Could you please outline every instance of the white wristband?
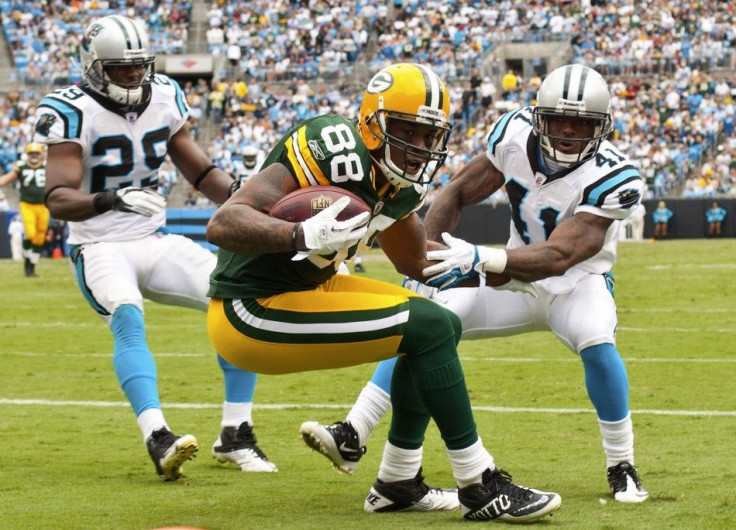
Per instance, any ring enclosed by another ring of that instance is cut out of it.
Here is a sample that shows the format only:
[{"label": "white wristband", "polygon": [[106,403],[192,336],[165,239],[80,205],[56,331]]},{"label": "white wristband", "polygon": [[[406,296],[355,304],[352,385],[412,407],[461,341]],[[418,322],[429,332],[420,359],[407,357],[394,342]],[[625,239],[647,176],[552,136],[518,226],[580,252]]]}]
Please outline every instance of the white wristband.
[{"label": "white wristband", "polygon": [[479,265],[481,265],[484,272],[501,273],[505,270],[507,262],[507,254],[506,250],[500,249],[490,248],[482,246],[478,246],[479,261]]}]

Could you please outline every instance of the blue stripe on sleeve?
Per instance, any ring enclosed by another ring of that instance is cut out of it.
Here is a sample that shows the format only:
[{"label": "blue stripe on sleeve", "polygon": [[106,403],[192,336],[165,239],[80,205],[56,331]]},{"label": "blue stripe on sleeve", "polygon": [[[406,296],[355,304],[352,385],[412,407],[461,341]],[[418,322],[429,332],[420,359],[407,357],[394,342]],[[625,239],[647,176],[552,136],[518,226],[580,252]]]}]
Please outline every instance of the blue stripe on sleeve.
[{"label": "blue stripe on sleeve", "polygon": [[606,179],[588,192],[588,196],[585,202],[586,204],[598,206],[609,193],[623,183],[641,177],[637,169],[629,168],[614,176]]},{"label": "blue stripe on sleeve", "polygon": [[174,85],[176,93],[175,98],[177,105],[180,112],[181,116],[185,115],[187,111],[187,106],[185,100],[185,96],[181,88],[178,83],[172,80],[172,84]]},{"label": "blue stripe on sleeve", "polygon": [[499,119],[489,137],[488,142],[488,151],[495,154],[496,145],[502,140],[509,122],[515,116],[523,109],[518,109],[515,111],[506,113]]}]

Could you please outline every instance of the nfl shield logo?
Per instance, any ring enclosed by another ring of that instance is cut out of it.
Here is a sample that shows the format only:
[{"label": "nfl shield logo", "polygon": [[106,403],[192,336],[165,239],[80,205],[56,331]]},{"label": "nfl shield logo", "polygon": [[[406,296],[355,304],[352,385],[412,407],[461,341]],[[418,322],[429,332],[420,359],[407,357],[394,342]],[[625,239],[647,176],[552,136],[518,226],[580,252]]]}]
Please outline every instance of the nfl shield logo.
[{"label": "nfl shield logo", "polygon": [[332,205],[332,200],[329,196],[323,195],[319,195],[311,200],[311,205],[312,217],[318,213],[328,207]]}]

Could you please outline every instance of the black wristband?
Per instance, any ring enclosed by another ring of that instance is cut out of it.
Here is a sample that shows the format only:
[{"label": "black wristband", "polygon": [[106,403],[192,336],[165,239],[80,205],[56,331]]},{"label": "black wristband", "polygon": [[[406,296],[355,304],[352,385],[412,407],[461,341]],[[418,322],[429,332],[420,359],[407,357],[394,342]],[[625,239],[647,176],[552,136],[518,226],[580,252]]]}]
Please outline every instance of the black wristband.
[{"label": "black wristband", "polygon": [[197,191],[199,191],[199,187],[201,183],[211,171],[218,167],[214,164],[211,164],[204,169],[195,180],[193,186]]},{"label": "black wristband", "polygon": [[93,200],[93,205],[96,212],[100,213],[104,213],[113,209],[117,197],[115,190],[106,190],[108,191],[101,192],[96,195]]},{"label": "black wristband", "polygon": [[298,231],[300,224],[302,223],[298,222],[294,224],[294,227],[292,233],[291,242],[291,246],[293,251],[297,251],[297,243]]},{"label": "black wristband", "polygon": [[45,192],[44,199],[44,204],[47,205],[47,202],[48,198],[52,192],[59,188],[68,188],[70,187],[62,184],[61,185],[57,185],[53,186],[47,191]]}]

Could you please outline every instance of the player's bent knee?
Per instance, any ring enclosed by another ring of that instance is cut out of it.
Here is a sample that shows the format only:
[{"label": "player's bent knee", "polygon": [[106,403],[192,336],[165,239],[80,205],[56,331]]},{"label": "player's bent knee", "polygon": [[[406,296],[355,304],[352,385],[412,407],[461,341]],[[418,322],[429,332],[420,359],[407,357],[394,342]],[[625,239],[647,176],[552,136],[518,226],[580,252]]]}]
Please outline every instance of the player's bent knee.
[{"label": "player's bent knee", "polygon": [[422,351],[429,349],[450,339],[456,344],[459,342],[462,331],[462,326],[459,318],[452,312],[427,299],[420,297],[411,297],[408,302],[410,315],[406,327],[400,348],[400,352],[417,351]]}]

